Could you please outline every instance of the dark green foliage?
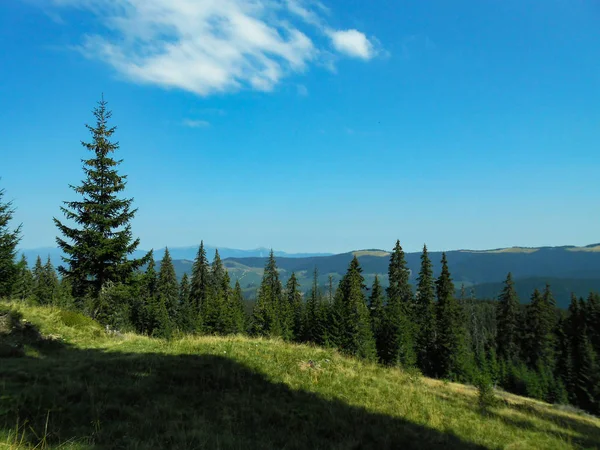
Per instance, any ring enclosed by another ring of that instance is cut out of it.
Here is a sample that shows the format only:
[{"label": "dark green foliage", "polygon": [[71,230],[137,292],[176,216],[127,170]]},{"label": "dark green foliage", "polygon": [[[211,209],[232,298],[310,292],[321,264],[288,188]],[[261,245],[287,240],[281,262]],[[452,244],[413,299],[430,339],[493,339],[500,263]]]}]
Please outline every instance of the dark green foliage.
[{"label": "dark green foliage", "polygon": [[294,271],[286,284],[286,292],[288,307],[291,312],[290,316],[291,322],[289,326],[292,332],[292,338],[299,341],[302,337],[303,314],[304,314],[302,298],[302,294],[299,289],[299,285]]},{"label": "dark green foliage", "polygon": [[555,338],[554,334],[556,325],[556,312],[549,286],[547,286],[543,294],[536,289],[532,295],[531,302],[527,307],[526,313],[524,342],[525,358],[530,368],[534,369],[540,365],[553,368],[555,361]]},{"label": "dark green foliage", "polygon": [[157,287],[158,301],[163,304],[167,312],[168,318],[172,325],[175,323],[178,309],[179,299],[179,286],[168,248],[166,248],[163,259],[162,259],[158,278]]},{"label": "dark green foliage", "polygon": [[25,255],[22,255],[21,259],[17,265],[16,281],[13,287],[13,297],[20,300],[26,300],[32,297],[34,284],[32,272],[29,268]]},{"label": "dark green foliage", "polygon": [[391,255],[388,272],[389,282],[387,293],[388,298],[384,313],[383,335],[380,359],[386,364],[400,364],[406,367],[415,366],[416,360],[414,337],[415,331],[412,320],[413,308],[413,298],[412,289],[409,283],[409,270],[406,264],[405,254],[398,240]]},{"label": "dark green foliage", "polygon": [[52,304],[58,291],[58,278],[49,257],[45,265],[42,265],[41,259],[38,255],[33,271],[33,296],[38,304]]},{"label": "dark green foliage", "polygon": [[340,308],[339,322],[338,326],[340,331],[339,340],[339,347],[345,353],[372,360],[376,358],[376,348],[375,341],[371,327],[371,320],[363,292],[364,280],[358,260],[355,256],[350,264],[347,272],[340,282],[336,297],[338,297],[335,302]]},{"label": "dark green foliage", "polygon": [[12,294],[13,286],[17,281],[18,273],[18,268],[15,261],[17,246],[21,238],[21,225],[18,225],[15,229],[11,229],[10,223],[12,220],[15,209],[12,206],[12,202],[3,202],[3,198],[5,194],[4,189],[0,189],[0,297],[7,297]]},{"label": "dark green foliage", "polygon": [[122,161],[113,159],[111,155],[119,148],[118,144],[110,141],[116,128],[107,125],[112,113],[106,109],[107,102],[102,99],[93,112],[96,122],[94,127],[86,125],[92,136],[92,143],[82,143],[85,148],[93,154],[91,158],[83,160],[85,177],[80,186],[70,186],[82,199],[78,201],[67,201],[61,210],[68,221],[73,221],[78,225],[71,228],[54,217],[54,222],[63,237],[57,237],[57,244],[67,256],[63,258],[67,266],[59,266],[60,273],[71,280],[76,296],[82,297],[89,293],[94,297],[98,296],[103,285],[108,282],[119,283],[127,283],[137,269],[148,261],[149,256],[139,259],[127,259],[138,247],[139,239],[133,239],[130,223],[136,213],[136,209],[131,209],[133,199],[122,199],[117,196],[126,188],[126,176],[118,174],[116,168]]},{"label": "dark green foliage", "polygon": [[222,334],[227,326],[227,322],[230,318],[227,317],[227,311],[228,297],[231,290],[229,284],[229,277],[224,267],[218,251],[216,250],[209,276],[207,289],[203,304],[201,306],[201,314],[203,322],[204,331],[208,333],[217,333]]},{"label": "dark green foliage", "polygon": [[466,345],[466,338],[465,319],[462,309],[454,296],[455,291],[449,270],[445,253],[442,253],[442,271],[436,282],[437,306],[437,333],[435,369],[438,377],[465,381],[469,377],[470,363],[469,359],[470,353]]},{"label": "dark green foliage", "polygon": [[196,317],[197,315],[190,298],[190,285],[188,276],[184,273],[179,288],[179,305],[177,311],[177,323],[179,330],[188,333],[195,331],[196,321]]},{"label": "dark green foliage", "polygon": [[228,314],[230,318],[229,323],[229,327],[225,332],[236,334],[245,332],[246,328],[246,314],[244,308],[244,302],[243,293],[238,280],[236,283],[232,293],[228,296],[229,300],[228,305]]},{"label": "dark green foliage", "polygon": [[196,328],[201,331],[203,324],[203,320],[202,313],[209,289],[210,275],[209,265],[203,242],[202,240],[195,260],[193,265],[192,272],[190,292],[190,297],[192,305],[196,312]]},{"label": "dark green foliage", "polygon": [[379,277],[376,275],[372,286],[369,301],[369,309],[371,320],[371,324],[375,340],[378,357],[381,359],[385,348],[385,331],[384,327],[385,323],[385,314],[384,305],[383,290],[379,281]]},{"label": "dark green foliage", "polygon": [[429,257],[426,245],[424,245],[421,257],[421,266],[418,278],[417,292],[415,298],[414,316],[416,325],[416,353],[418,366],[423,373],[430,376],[435,375],[436,341],[437,330],[435,302],[435,288],[432,263]]},{"label": "dark green foliage", "polygon": [[[272,249],[269,258],[265,267],[263,278],[259,289],[257,301],[253,312],[252,327],[252,332],[257,335],[270,336],[281,336],[285,333],[282,327],[282,317],[285,316],[281,314],[282,296],[282,288],[274,256]],[[284,314],[288,313],[285,307]]]},{"label": "dark green foliage", "polygon": [[498,353],[499,357],[506,360],[511,361],[518,357],[519,347],[519,331],[518,327],[520,310],[519,299],[516,293],[511,273],[508,273],[504,288],[498,300],[497,319],[497,331],[498,335],[497,339]]},{"label": "dark green foliage", "polygon": [[313,284],[307,299],[303,324],[303,339],[308,342],[313,342],[319,345],[324,345],[328,342],[327,329],[327,315],[324,306],[324,301],[321,290],[318,285],[318,273],[316,267],[313,273]]}]

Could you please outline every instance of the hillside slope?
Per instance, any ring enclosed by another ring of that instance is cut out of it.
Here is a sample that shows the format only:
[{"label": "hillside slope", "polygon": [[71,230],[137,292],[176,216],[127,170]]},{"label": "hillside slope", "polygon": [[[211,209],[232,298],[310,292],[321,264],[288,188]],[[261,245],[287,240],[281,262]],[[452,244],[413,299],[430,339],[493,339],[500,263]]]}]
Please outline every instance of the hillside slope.
[{"label": "hillside slope", "polygon": [[[153,448],[265,449],[436,448],[484,449],[489,448],[540,449],[598,448],[600,444],[600,420],[507,394],[500,405],[482,413],[477,406],[476,391],[466,386],[431,380],[398,369],[384,368],[341,356],[335,351],[271,340],[236,337],[187,337],[169,342],[130,334],[107,334],[98,324],[78,314],[53,308],[28,307],[11,304],[11,316],[0,310],[0,348],[15,350],[0,352],[0,416],[0,447],[15,448]],[[26,326],[15,311],[33,324]]]}]

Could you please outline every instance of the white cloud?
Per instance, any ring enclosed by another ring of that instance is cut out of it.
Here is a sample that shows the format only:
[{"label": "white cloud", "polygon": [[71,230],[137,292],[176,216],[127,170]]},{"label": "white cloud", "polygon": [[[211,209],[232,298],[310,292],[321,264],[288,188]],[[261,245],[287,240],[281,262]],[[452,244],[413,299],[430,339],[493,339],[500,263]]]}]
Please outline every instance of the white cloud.
[{"label": "white cloud", "polygon": [[183,125],[192,128],[206,128],[210,126],[210,122],[203,120],[186,119],[183,121]]},{"label": "white cloud", "polygon": [[334,48],[339,52],[350,56],[368,60],[375,56],[376,53],[373,45],[363,32],[353,29],[348,30],[341,30],[339,31],[331,30],[327,32],[332,41]]},{"label": "white cloud", "polygon": [[374,56],[373,44],[358,30],[335,31],[327,27],[325,19],[328,9],[316,0],[51,0],[56,7],[74,7],[91,12],[105,28],[101,34],[85,35],[80,48],[86,56],[104,61],[132,81],[186,90],[202,96],[245,89],[270,91],[287,76],[307,70],[310,64],[323,64],[322,60],[329,54],[328,49],[317,47],[315,37],[324,34],[331,38],[332,46],[340,54],[368,60]]}]

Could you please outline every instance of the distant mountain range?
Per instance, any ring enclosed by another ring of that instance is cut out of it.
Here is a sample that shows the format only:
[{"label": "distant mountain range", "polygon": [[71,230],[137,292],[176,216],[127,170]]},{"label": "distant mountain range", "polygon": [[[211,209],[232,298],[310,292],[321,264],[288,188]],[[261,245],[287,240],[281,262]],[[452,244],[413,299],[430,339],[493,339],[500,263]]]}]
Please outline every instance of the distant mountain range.
[{"label": "distant mountain range", "polygon": [[[521,301],[527,302],[534,288],[543,288],[546,283],[550,284],[560,306],[567,307],[571,291],[582,297],[592,290],[600,291],[600,243],[582,247],[568,246],[531,248],[521,247],[487,250],[458,250],[446,252],[451,272],[457,291],[463,283],[469,293],[473,287],[477,298],[496,298],[502,288],[502,284],[508,272],[512,272]],[[295,272],[304,291],[310,289],[314,268],[318,270],[320,286],[326,289],[330,274],[335,284],[342,277],[354,255],[358,256],[367,284],[371,284],[377,274],[385,287],[388,283],[387,274],[389,259],[389,252],[377,249],[372,249],[338,254],[288,254],[284,252],[274,252],[283,283]],[[245,250],[222,248],[219,252],[234,284],[238,279],[247,296],[254,295],[260,283],[269,250],[264,248]],[[185,273],[190,274],[198,247],[169,248],[179,278]],[[44,259],[49,255],[55,265],[60,264],[60,251],[55,248],[23,250],[31,266],[39,253]],[[406,254],[407,263],[411,273],[411,283],[415,284],[420,265],[420,252]],[[430,252],[435,274],[439,273],[440,268],[441,252]],[[164,254],[164,249],[155,251],[155,258],[158,262]],[[210,260],[214,254],[214,247],[206,246]],[[146,253],[139,251],[136,257]]]},{"label": "distant mountain range", "polygon": [[[32,267],[38,255],[45,261],[49,257],[55,266],[62,264],[61,256],[62,254],[60,249],[55,247],[39,247],[41,248],[25,249],[19,250],[19,254],[24,254]],[[271,249],[265,248],[261,248],[246,250],[218,247],[219,252],[221,259],[232,258],[259,257],[268,257]],[[169,248],[170,256],[175,260],[192,260],[196,257],[199,246],[176,247]],[[333,253],[287,253],[283,251],[274,251],[275,257],[300,258],[322,256],[329,256]],[[217,247],[208,245],[204,245],[209,260],[212,261]],[[164,256],[165,248],[154,250],[154,258],[159,261]],[[148,250],[137,250],[133,256],[137,258],[144,256]]]}]

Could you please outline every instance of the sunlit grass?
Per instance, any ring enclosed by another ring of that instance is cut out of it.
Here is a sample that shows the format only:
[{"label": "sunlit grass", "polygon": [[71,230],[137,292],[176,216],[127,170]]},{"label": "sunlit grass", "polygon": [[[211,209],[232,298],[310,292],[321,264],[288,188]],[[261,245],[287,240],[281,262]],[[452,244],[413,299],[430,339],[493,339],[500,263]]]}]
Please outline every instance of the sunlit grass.
[{"label": "sunlit grass", "polygon": [[22,358],[0,358],[0,447],[13,448],[273,448],[467,448],[559,449],[600,447],[600,421],[595,418],[501,392],[502,402],[484,413],[478,409],[477,392],[473,387],[424,378],[411,371],[383,367],[346,357],[333,350],[266,339],[242,337],[186,336],[169,342],[131,334],[108,336],[100,325],[81,315],[49,307],[10,305],[63,348],[49,350],[30,348]]}]

